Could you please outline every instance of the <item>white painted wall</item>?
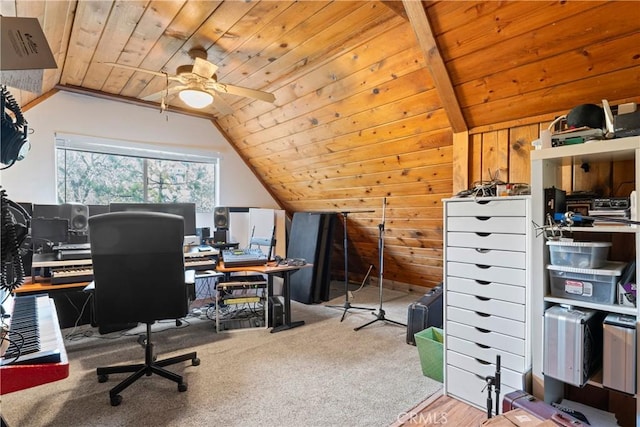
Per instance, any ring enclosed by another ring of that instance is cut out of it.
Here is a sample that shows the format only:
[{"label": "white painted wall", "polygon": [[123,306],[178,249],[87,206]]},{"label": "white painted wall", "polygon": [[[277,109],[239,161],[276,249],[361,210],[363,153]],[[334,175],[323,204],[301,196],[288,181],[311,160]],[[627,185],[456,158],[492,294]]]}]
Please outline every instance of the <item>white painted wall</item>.
[{"label": "white painted wall", "polygon": [[58,132],[173,146],[218,152],[222,155],[220,170],[220,189],[219,206],[256,207],[279,209],[278,205],[213,124],[208,120],[175,113],[162,113],[158,110],[84,95],[60,91],[23,114],[34,132],[30,136],[31,149],[26,158],[1,172],[0,182],[11,200],[18,202],[30,202],[42,204],[56,204],[55,146],[54,135]]}]

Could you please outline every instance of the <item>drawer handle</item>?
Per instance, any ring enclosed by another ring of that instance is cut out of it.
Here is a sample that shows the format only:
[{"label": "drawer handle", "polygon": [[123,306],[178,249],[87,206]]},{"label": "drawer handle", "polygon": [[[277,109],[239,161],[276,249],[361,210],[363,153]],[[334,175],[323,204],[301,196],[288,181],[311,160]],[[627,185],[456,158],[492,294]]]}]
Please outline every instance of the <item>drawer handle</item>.
[{"label": "drawer handle", "polygon": [[492,250],[491,249],[479,248],[475,248],[476,252],[481,253],[488,253]]},{"label": "drawer handle", "polygon": [[488,269],[492,267],[489,265],[475,264],[476,266],[477,267],[481,269]]},{"label": "drawer handle", "polygon": [[486,382],[487,378],[474,373],[473,375],[474,375],[479,379],[484,382]]},{"label": "drawer handle", "polygon": [[476,330],[482,333],[490,333],[491,331],[489,330],[477,327],[475,327]]},{"label": "drawer handle", "polygon": [[478,296],[475,296],[475,298],[481,301],[489,301],[492,299],[490,298]]},{"label": "drawer handle", "polygon": [[474,280],[480,285],[488,285],[492,283],[490,281],[476,280],[478,279]]},{"label": "drawer handle", "polygon": [[487,237],[491,235],[491,233],[485,232],[475,232],[476,235],[480,237]]},{"label": "drawer handle", "polygon": [[476,219],[480,221],[486,221],[490,219],[492,217],[484,216],[476,216]]},{"label": "drawer handle", "polygon": [[479,363],[483,365],[489,365],[492,363],[476,358],[474,359]]},{"label": "drawer handle", "polygon": [[490,346],[478,343],[473,343],[477,346],[483,349],[488,349],[492,348]]},{"label": "drawer handle", "polygon": [[485,317],[489,317],[492,315],[476,311],[475,312],[478,316]]}]

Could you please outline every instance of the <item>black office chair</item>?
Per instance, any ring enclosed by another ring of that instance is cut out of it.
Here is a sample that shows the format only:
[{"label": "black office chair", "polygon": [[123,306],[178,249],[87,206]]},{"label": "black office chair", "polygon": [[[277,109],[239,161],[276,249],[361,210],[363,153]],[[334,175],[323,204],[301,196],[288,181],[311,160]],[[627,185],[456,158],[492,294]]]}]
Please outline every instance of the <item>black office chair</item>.
[{"label": "black office chair", "polygon": [[187,384],[182,377],[162,367],[189,360],[196,367],[200,362],[195,352],[159,361],[155,360],[151,338],[151,325],[158,320],[169,319],[174,320],[185,316],[188,312],[187,287],[185,283],[183,244],[184,233],[183,218],[177,215],[151,212],[113,212],[99,215],[89,218],[90,242],[95,286],[94,295],[95,319],[99,325],[107,325],[142,322],[146,324],[145,363],[141,364],[96,368],[99,382],[106,382],[110,373],[134,373],[109,391],[111,406],[118,406],[123,398],[118,394],[144,375],[156,374],[176,382],[181,393],[187,390]]}]

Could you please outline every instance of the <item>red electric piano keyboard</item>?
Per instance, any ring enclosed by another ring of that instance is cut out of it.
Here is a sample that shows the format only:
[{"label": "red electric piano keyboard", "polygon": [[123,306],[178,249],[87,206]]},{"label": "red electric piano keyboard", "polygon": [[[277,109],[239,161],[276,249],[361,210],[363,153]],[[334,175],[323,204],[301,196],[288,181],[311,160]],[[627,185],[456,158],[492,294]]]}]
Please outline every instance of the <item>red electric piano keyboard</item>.
[{"label": "red electric piano keyboard", "polygon": [[2,346],[3,351],[0,360],[0,394],[5,394],[66,378],[69,374],[69,365],[54,303],[47,295],[42,294],[8,298],[3,305],[3,344],[10,343],[5,350],[6,344]]}]

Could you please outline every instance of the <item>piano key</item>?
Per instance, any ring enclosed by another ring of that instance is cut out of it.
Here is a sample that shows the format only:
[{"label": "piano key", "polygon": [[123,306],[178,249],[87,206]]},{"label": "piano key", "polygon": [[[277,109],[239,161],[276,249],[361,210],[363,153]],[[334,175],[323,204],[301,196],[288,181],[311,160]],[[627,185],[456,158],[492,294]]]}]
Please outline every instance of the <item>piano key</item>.
[{"label": "piano key", "polygon": [[[20,346],[22,340],[18,334],[11,334],[16,331],[26,339],[20,349],[20,357],[14,361],[16,353],[10,353],[11,345],[0,361],[0,365],[21,364],[59,363],[61,359],[61,349],[65,349],[52,300],[46,295],[35,295],[31,296],[23,296],[15,298],[14,305],[10,319],[9,339]],[[33,347],[37,350],[32,351]]]}]

